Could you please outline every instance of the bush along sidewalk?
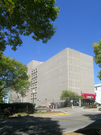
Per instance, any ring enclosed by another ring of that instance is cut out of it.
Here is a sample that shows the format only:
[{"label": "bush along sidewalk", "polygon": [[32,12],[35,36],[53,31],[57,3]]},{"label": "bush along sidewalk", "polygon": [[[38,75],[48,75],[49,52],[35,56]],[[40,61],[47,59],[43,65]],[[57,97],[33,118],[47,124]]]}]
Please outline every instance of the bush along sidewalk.
[{"label": "bush along sidewalk", "polygon": [[87,105],[83,108],[98,108],[94,105]]},{"label": "bush along sidewalk", "polygon": [[17,113],[21,113],[25,112],[27,114],[33,114],[35,110],[35,106],[33,104],[29,103],[10,103],[12,104],[8,103],[10,104],[4,103],[2,104],[0,104],[0,119],[8,118],[8,117]]}]

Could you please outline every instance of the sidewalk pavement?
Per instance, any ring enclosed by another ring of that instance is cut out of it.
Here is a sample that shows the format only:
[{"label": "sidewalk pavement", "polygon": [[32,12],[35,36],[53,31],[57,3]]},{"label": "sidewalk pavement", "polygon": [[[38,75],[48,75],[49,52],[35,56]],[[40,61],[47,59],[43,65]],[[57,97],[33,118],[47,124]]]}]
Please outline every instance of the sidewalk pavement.
[{"label": "sidewalk pavement", "polygon": [[52,109],[52,111],[57,111],[58,110],[64,113],[68,113],[68,111],[73,111],[71,110],[75,111],[73,110],[79,110],[77,109],[84,111],[96,112],[101,112],[101,111],[99,111],[99,108],[101,108],[101,106],[100,106],[96,108],[87,108],[76,106],[72,107],[74,108],[62,108],[56,109]]},{"label": "sidewalk pavement", "polygon": [[[65,109],[67,108],[52,109],[51,108],[51,113],[37,114],[33,114],[34,117],[50,117],[48,116],[52,117],[50,116],[56,116],[69,115],[68,109],[70,111],[78,109],[85,111],[86,111],[90,112],[88,111],[93,112],[101,112],[101,111],[97,110],[100,108],[90,108],[78,107],[74,107],[74,109],[70,108]],[[62,113],[59,112],[60,110],[61,112]],[[55,114],[54,112],[55,110]],[[53,113],[52,114],[52,112],[53,112]],[[56,112],[57,112],[57,113],[56,114]]]},{"label": "sidewalk pavement", "polygon": [[[41,117],[45,117],[58,116],[69,115],[69,111],[70,113],[73,109],[73,111],[79,109],[85,111],[86,111],[90,112],[88,111],[93,112],[101,112],[101,111],[97,110],[100,108],[101,108],[101,107],[95,108],[87,108],[74,106],[74,108],[63,108],[55,109],[51,109],[51,113],[35,114],[36,113],[27,115],[21,115],[24,116],[28,116]],[[55,114],[54,112],[55,110]],[[52,114],[52,112],[53,112],[53,113]],[[15,115],[15,117],[16,117],[16,116]]]},{"label": "sidewalk pavement", "polygon": [[101,108],[101,106],[100,106],[96,108],[87,108],[81,107],[82,110],[87,111],[95,111],[93,112],[97,111],[96,112],[101,112],[101,111],[99,111],[99,108]]}]

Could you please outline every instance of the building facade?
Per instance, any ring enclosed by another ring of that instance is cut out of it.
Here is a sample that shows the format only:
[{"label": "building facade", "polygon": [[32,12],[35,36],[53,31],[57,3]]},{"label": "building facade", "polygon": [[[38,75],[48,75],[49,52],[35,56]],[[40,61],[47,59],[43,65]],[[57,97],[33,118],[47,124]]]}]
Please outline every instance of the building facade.
[{"label": "building facade", "polygon": [[32,81],[32,85],[30,87],[26,97],[24,99],[23,97],[23,102],[26,102],[35,103],[38,105],[45,104],[45,105],[50,103],[51,102],[61,102],[60,97],[62,91],[66,90],[70,90],[77,93],[79,95],[81,95],[81,93],[89,93],[94,94],[94,78],[93,61],[93,57],[90,56],[77,51],[69,48],[67,48],[65,49],[46,61],[45,62],[41,62],[33,60],[27,65],[28,67],[28,74],[30,74],[30,81]]},{"label": "building facade", "polygon": [[101,84],[96,84],[98,85],[94,85],[94,87],[96,98],[96,103],[101,104]]}]

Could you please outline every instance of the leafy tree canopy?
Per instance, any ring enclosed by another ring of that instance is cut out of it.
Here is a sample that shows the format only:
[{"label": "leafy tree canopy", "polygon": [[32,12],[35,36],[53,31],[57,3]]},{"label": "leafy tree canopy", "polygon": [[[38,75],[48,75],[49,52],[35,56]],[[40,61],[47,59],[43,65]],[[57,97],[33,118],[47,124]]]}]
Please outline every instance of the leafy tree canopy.
[{"label": "leafy tree canopy", "polygon": [[14,51],[15,50],[17,49],[17,46],[21,46],[22,42],[21,37],[19,36],[23,35],[28,36],[31,34],[32,34],[32,38],[37,41],[41,40],[40,39],[45,43],[53,36],[56,30],[56,27],[51,23],[53,20],[54,22],[57,17],[60,9],[58,8],[60,7],[55,7],[55,0],[0,0],[0,51],[4,51],[5,50],[7,45],[10,45]]},{"label": "leafy tree canopy", "polygon": [[[99,65],[100,69],[101,67],[101,39],[100,42],[96,42],[93,44],[94,50],[95,55],[94,58],[95,63]],[[98,77],[101,81],[101,69],[98,73]]]},{"label": "leafy tree canopy", "polygon": [[69,90],[64,90],[61,94],[60,99],[63,100],[69,100],[77,98],[81,97],[80,96],[76,94],[76,93]]},{"label": "leafy tree canopy", "polygon": [[17,61],[14,59],[7,57],[2,54],[2,56],[0,60],[0,92],[7,88],[10,90],[11,89],[19,93],[23,96],[25,96],[26,93],[29,87],[30,83],[29,80],[28,82],[29,76],[27,74],[27,66],[18,61]]},{"label": "leafy tree canopy", "polygon": [[7,99],[8,95],[8,91],[5,89],[1,91],[0,92],[0,103],[4,103],[5,99]]}]

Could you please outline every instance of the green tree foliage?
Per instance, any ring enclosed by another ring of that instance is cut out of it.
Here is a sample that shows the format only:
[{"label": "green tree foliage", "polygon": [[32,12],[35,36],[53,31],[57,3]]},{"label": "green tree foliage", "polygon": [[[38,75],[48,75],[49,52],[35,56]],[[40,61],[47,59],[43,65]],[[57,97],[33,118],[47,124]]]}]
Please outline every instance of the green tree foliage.
[{"label": "green tree foliage", "polygon": [[4,92],[2,90],[0,93],[0,103],[4,103],[3,99],[4,95]]},{"label": "green tree foliage", "polygon": [[[100,69],[101,67],[101,39],[100,42],[97,43],[96,41],[93,45],[94,49],[95,56],[94,57],[94,59],[95,63],[99,65]],[[101,81],[101,69],[98,73],[98,77]]]},{"label": "green tree foliage", "polygon": [[17,61],[14,59],[7,57],[2,54],[2,56],[0,60],[0,92],[4,90],[5,89],[9,89],[9,90],[11,89],[19,93],[23,96],[25,96],[26,93],[29,87],[30,83],[29,80],[28,82],[29,76],[27,74],[27,66],[18,61]]},{"label": "green tree foliage", "polygon": [[5,99],[9,98],[8,97],[8,92],[5,88],[4,90],[0,91],[0,103],[4,103]]},{"label": "green tree foliage", "polygon": [[63,100],[69,100],[73,99],[80,98],[80,96],[76,94],[76,93],[69,90],[64,90],[61,94],[60,99]]},{"label": "green tree foliage", "polygon": [[17,49],[17,46],[21,46],[22,42],[21,37],[21,35],[29,36],[31,34],[33,39],[37,41],[41,40],[40,39],[45,43],[53,36],[57,29],[52,23],[53,20],[54,22],[57,17],[60,9],[58,8],[60,7],[55,7],[55,0],[0,0],[0,51],[4,51],[5,50],[7,45],[10,45],[14,51],[15,50]]}]

